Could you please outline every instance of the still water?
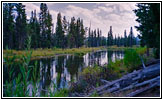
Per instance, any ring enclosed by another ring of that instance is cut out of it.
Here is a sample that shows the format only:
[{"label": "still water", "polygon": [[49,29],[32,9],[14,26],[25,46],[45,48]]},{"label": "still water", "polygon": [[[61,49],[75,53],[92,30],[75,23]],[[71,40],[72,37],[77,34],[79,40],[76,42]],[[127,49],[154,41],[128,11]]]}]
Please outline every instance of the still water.
[{"label": "still water", "polygon": [[[38,93],[43,95],[46,94],[46,93],[49,88],[53,91],[54,89],[54,83],[57,89],[63,88],[67,88],[69,87],[69,83],[72,82],[77,81],[79,76],[79,73],[82,72],[83,68],[96,65],[102,66],[106,64],[107,64],[111,59],[114,63],[115,59],[123,59],[124,55],[124,52],[122,51],[96,51],[98,52],[94,52],[88,53],[83,56],[63,55],[65,56],[56,56],[52,58],[47,58],[36,60],[31,61],[31,63],[29,64],[33,65],[36,61],[38,62],[37,67],[37,73],[36,77],[39,81],[36,83],[38,87]],[[31,90],[33,86],[31,84],[27,87]]]}]

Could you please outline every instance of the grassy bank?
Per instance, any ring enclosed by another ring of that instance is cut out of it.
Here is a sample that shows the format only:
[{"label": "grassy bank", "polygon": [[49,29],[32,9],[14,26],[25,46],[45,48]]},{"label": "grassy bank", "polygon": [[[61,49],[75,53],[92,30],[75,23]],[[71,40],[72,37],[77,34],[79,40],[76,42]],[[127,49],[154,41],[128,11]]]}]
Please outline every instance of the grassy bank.
[{"label": "grassy bank", "polygon": [[[34,59],[46,57],[56,56],[58,55],[71,54],[80,55],[78,56],[82,55],[81,56],[89,52],[95,51],[103,49],[106,49],[103,47],[96,47],[88,48],[83,47],[79,48],[65,49],[54,48],[48,49],[39,49],[31,50],[32,52],[31,58]],[[3,50],[3,57],[7,57],[5,56],[11,57],[16,56],[18,58],[22,55],[26,55],[26,50]]]},{"label": "grassy bank", "polygon": [[115,45],[107,47],[108,50],[115,51],[124,50],[131,49],[135,49],[139,47],[139,46],[134,45],[133,47],[123,47],[125,46],[118,47]]}]

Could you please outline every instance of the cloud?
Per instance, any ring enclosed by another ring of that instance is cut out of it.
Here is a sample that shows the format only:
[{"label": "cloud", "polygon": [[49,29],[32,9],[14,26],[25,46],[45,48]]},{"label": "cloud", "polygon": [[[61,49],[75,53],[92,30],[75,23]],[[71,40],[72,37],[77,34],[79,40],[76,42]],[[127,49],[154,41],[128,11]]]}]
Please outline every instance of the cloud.
[{"label": "cloud", "polygon": [[40,10],[39,6],[38,6],[33,3],[23,3],[23,5],[25,5],[27,17],[29,19],[31,15],[31,11],[37,10],[36,11],[37,13],[41,11]]},{"label": "cloud", "polygon": [[[135,21],[136,17],[133,11],[131,10],[136,9],[135,3],[98,3],[93,5],[93,6],[88,4],[83,7],[84,4],[79,4],[81,5],[74,3],[75,4],[71,3],[72,4],[66,3],[62,3],[64,4],[58,3],[47,3],[51,15],[52,15],[54,26],[55,27],[56,25],[57,15],[60,11],[62,16],[66,16],[66,19],[70,21],[71,17],[75,17],[76,19],[79,17],[82,19],[85,27],[90,27],[90,21],[91,23],[91,29],[96,29],[98,28],[102,30],[103,34],[103,36],[106,36],[107,38],[107,34],[109,30],[110,26],[112,26],[114,35],[118,36],[118,34],[123,36],[125,28],[127,30],[127,34],[129,34],[130,28],[130,27],[134,27],[134,26],[139,24]],[[35,3],[36,4],[28,3],[24,3],[26,6],[26,11],[28,16],[30,16],[30,12],[35,9],[38,11],[36,12],[40,12],[40,10],[39,5]],[[135,35],[138,33],[135,28],[133,28],[134,34]]]},{"label": "cloud", "polygon": [[114,9],[110,7],[99,6],[98,8],[106,12],[109,12],[107,13],[113,12]]}]

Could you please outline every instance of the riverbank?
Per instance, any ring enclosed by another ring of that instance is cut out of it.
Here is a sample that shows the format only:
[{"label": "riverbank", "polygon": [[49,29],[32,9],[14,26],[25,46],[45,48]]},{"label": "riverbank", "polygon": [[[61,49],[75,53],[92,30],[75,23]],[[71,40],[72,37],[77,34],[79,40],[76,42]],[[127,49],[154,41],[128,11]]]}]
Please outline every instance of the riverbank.
[{"label": "riverbank", "polygon": [[[55,56],[63,55],[67,54],[71,54],[75,55],[82,56],[87,53],[90,52],[94,52],[98,50],[103,50],[107,48],[103,47],[94,47],[88,48],[83,47],[79,48],[65,49],[54,48],[48,49],[34,49],[36,50],[31,49],[30,51],[32,51],[31,59],[33,60],[34,59],[47,58]],[[26,55],[27,51],[25,50],[3,50],[3,57],[11,57],[16,56],[16,58],[20,58],[22,55]]]},{"label": "riverbank", "polygon": [[135,45],[131,47],[127,47],[121,46],[119,47],[115,45],[107,47],[108,50],[113,51],[118,51],[122,50],[133,49],[140,48],[140,46]]},{"label": "riverbank", "polygon": [[[78,80],[77,83],[73,83],[73,82],[77,82],[72,80],[72,86],[74,86],[74,88],[59,90],[59,93],[51,93],[51,91],[50,90],[46,90],[53,95],[49,95],[51,96],[55,96],[56,97],[57,95],[61,97],[66,96],[76,96],[74,95],[69,94],[73,92],[78,93],[88,93],[90,90],[100,86],[106,82],[105,80],[115,80],[132,71],[136,69],[142,67],[137,65],[141,65],[140,59],[137,59],[138,57],[137,53],[138,54],[142,56],[146,64],[146,61],[149,62],[150,57],[146,57],[146,48],[141,48],[131,49],[131,48],[129,49],[127,50],[126,48],[125,52],[124,59],[119,60],[115,60],[115,62],[109,61],[108,61],[109,63],[102,66],[97,65],[89,67],[89,66],[85,68],[80,71],[81,72]],[[83,51],[81,53],[81,50],[85,49],[85,52],[83,53],[87,53],[88,49],[93,51],[94,52],[98,50],[101,51],[101,49],[105,49],[107,48],[92,49],[88,48],[87,50],[84,48],[79,48],[81,49],[76,49],[72,50],[71,48],[70,56],[71,54],[75,54],[79,56],[82,55]],[[29,66],[30,58],[30,54],[28,55],[23,57],[24,61],[22,64],[19,64],[20,69],[25,68],[26,68]],[[67,68],[72,71],[74,72],[74,70],[71,70],[79,67],[75,66],[75,65],[79,63],[79,60],[71,61],[71,60],[69,61],[73,63],[71,64],[70,62],[70,66],[69,68],[67,64]],[[12,76],[12,74],[10,74],[11,70],[10,69],[10,65],[14,63],[15,60],[6,59],[8,62],[9,67],[8,67],[6,72],[10,75]],[[35,73],[36,73],[35,70],[37,70],[38,70],[36,66],[41,63],[35,62],[34,67],[32,68],[36,69],[32,71],[31,73],[34,73],[31,75],[34,75],[33,77],[35,77]],[[31,66],[29,69],[23,69],[21,73],[29,73],[30,69],[31,71]],[[61,60],[59,57],[59,64],[62,65],[62,62],[65,62],[65,60],[61,58]],[[63,52],[61,53],[55,54],[55,56],[65,55]],[[49,66],[53,66],[49,64],[50,65],[47,65],[47,68],[51,68]],[[6,94],[6,96],[11,94],[13,93],[8,92],[8,94]],[[61,66],[57,68],[62,68],[58,70],[60,70],[64,68]],[[92,93],[94,94],[90,96],[96,96],[96,93]],[[35,78],[33,80],[32,78],[32,82],[35,82]],[[28,96],[28,94],[23,94],[24,96]],[[7,91],[11,91],[9,87]],[[33,90],[37,91],[37,87],[36,89],[34,88]],[[26,84],[28,82],[24,82],[23,84]],[[106,95],[109,97],[110,94]],[[16,63],[15,65],[11,65],[13,66],[17,65]],[[20,84],[22,84],[21,81],[20,80]],[[77,52],[72,52],[72,51],[76,51]],[[53,51],[57,51],[56,49]],[[11,80],[11,84],[13,83]],[[16,95],[18,94],[14,92]],[[9,85],[8,83],[6,86]],[[56,85],[55,83],[54,88]],[[42,57],[47,57],[45,56],[44,56]],[[78,59],[76,58],[75,58],[73,59]],[[57,75],[62,75],[60,74],[59,74]],[[29,76],[27,75],[26,75],[24,76]],[[25,89],[26,85],[24,87]],[[152,59],[152,54],[151,57]],[[19,86],[18,89],[20,88]],[[47,49],[46,51],[48,51]],[[49,55],[48,57],[50,57]],[[46,66],[45,64],[44,66]],[[41,73],[43,73],[42,71]],[[22,89],[21,91],[23,91]],[[49,96],[48,94],[47,96]],[[97,96],[99,96],[98,94]],[[134,65],[136,66],[133,66]],[[25,67],[22,67],[23,66]],[[71,68],[73,69],[70,69]]]},{"label": "riverbank", "polygon": [[[155,58],[154,60],[154,54],[153,56],[151,48],[150,50],[150,56],[147,56],[146,51],[147,53],[147,49],[145,48],[139,48],[131,49],[131,48],[129,49],[127,50],[126,48],[124,58],[125,59],[117,60],[114,62],[110,61],[108,65],[103,66],[99,66],[97,65],[93,67],[88,67],[83,69],[83,70],[80,74],[80,78],[78,82],[74,83],[72,83],[70,90],[72,94],[69,96],[89,96],[96,97],[94,96],[100,97],[98,96],[111,97],[116,97],[121,96],[125,97],[126,95],[127,94],[131,92],[131,90],[126,91],[126,93],[122,92],[121,94],[117,95],[111,94],[113,93],[108,93],[100,95],[95,91],[91,91],[105,84],[109,84],[109,83],[119,79],[120,78],[129,73],[134,72],[143,68],[142,65],[141,59],[138,57],[141,56],[144,62],[145,66],[148,66],[156,62],[157,62]],[[147,96],[142,94],[141,96]],[[88,94],[91,93],[91,95]],[[128,84],[127,82],[126,84]],[[151,93],[152,95],[152,92]]]},{"label": "riverbank", "polygon": [[[82,56],[87,53],[90,52],[94,52],[100,50],[107,50],[116,51],[130,49],[135,49],[139,47],[140,46],[127,47],[123,47],[111,46],[109,47],[92,47],[88,48],[84,47],[78,48],[67,49],[53,48],[47,49],[49,48],[43,49],[39,49],[41,48],[36,49],[32,49],[29,51],[32,51],[31,59],[34,60],[32,59],[48,58],[55,56],[58,56],[68,54],[72,55],[73,53],[73,55]],[[3,50],[3,57],[10,57],[8,58],[15,56],[16,58],[20,58],[23,55],[27,55],[27,51],[25,50]]]}]

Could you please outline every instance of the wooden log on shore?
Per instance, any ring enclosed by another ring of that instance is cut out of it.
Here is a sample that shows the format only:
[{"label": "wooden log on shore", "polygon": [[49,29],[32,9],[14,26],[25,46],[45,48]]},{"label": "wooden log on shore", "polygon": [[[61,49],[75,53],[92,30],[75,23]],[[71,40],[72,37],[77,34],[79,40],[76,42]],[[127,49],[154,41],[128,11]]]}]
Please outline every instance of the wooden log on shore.
[{"label": "wooden log on shore", "polygon": [[160,82],[156,82],[152,84],[150,84],[150,85],[143,88],[137,90],[128,94],[127,97],[133,97],[139,94],[143,93],[143,92],[156,87],[159,86],[157,85],[161,83]]},{"label": "wooden log on shore", "polygon": [[134,88],[140,87],[144,85],[150,84],[154,82],[158,82],[156,81],[160,80],[160,76],[157,77],[146,81],[145,81],[141,83],[138,83],[134,84],[134,83],[129,86],[119,90],[113,93],[116,93],[127,90]]},{"label": "wooden log on shore", "polygon": [[[95,91],[100,95],[106,93],[110,93],[114,92],[114,93],[127,90],[132,88],[136,88],[139,87],[153,83],[157,83],[156,85],[158,86],[158,80],[160,80],[160,63],[159,63],[157,64],[156,64],[146,67],[143,69],[136,71],[133,72],[126,75],[119,79],[115,80],[111,82],[107,82],[107,79],[106,82],[105,80],[106,84],[94,89],[95,90],[93,90],[88,94],[90,95]],[[150,87],[146,88],[134,93],[129,95],[130,96],[134,96],[134,94],[137,94],[152,88],[155,87],[155,85],[151,85]]]}]

